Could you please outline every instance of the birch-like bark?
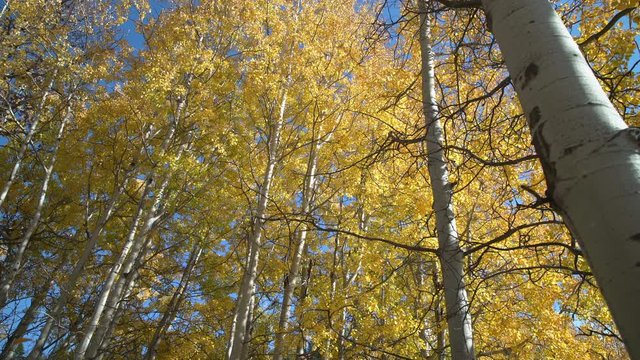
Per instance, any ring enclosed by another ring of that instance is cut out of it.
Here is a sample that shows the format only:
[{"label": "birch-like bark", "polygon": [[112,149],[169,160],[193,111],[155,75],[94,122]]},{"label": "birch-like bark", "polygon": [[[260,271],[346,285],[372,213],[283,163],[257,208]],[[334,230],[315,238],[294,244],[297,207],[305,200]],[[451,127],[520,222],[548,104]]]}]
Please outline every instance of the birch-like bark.
[{"label": "birch-like bark", "polygon": [[54,80],[56,78],[58,70],[56,69],[51,77],[51,79],[46,89],[43,94],[32,122],[26,134],[24,141],[21,145],[9,178],[3,187],[0,193],[0,208],[1,208],[8,194],[8,193],[16,178],[25,156],[28,148],[37,130],[45,107],[46,101],[53,88]]},{"label": "birch-like bark", "polygon": [[547,182],[548,194],[571,232],[583,249],[632,359],[640,359],[640,280],[640,178],[640,129],[628,127],[607,97],[577,45],[550,3],[545,0],[482,0],[489,24],[500,47],[523,109],[528,119],[534,145],[541,161]]},{"label": "birch-like bark", "polygon": [[251,235],[248,242],[249,246],[249,255],[248,262],[238,296],[238,302],[236,308],[236,323],[229,359],[234,360],[240,359],[244,345],[249,339],[245,339],[249,322],[249,318],[250,306],[255,286],[263,226],[266,213],[270,190],[278,158],[278,150],[282,128],[284,123],[284,118],[287,101],[287,91],[284,89],[280,105],[279,114],[278,118],[273,126],[268,145],[269,149],[267,167],[261,184],[257,210],[256,211]]},{"label": "birch-like bark", "polygon": [[54,283],[49,281],[48,286],[44,286],[36,290],[29,306],[25,312],[18,325],[8,338],[6,338],[5,345],[0,355],[0,359],[6,360],[10,360],[14,358],[16,354],[15,352],[18,347],[19,343],[17,340],[23,338],[32,322],[36,318],[38,308],[42,305],[46,297],[48,288]]},{"label": "birch-like bark", "polygon": [[452,191],[447,168],[447,162],[443,150],[443,129],[438,119],[438,112],[435,95],[434,60],[431,43],[429,5],[428,0],[418,0],[421,24],[419,32],[422,66],[422,86],[423,108],[427,130],[425,142],[426,146],[429,176],[430,177],[439,246],[438,254],[442,270],[446,312],[451,350],[451,356],[453,360],[466,360],[475,359],[469,303],[464,280],[464,262],[463,253],[460,248],[452,200]]},{"label": "birch-like bark", "polygon": [[[36,342],[31,350],[27,359],[38,359],[54,325],[58,320],[61,313],[84,271],[84,267],[92,254],[100,235],[107,223],[111,218],[116,205],[120,197],[124,192],[131,178],[135,165],[129,167],[124,176],[122,184],[116,186],[116,189],[111,196],[107,205],[92,231],[89,234],[81,255],[75,265],[69,277],[60,290],[60,294],[52,309],[47,315],[47,319]],[[144,150],[143,147],[138,155],[141,155]],[[133,162],[133,164],[137,163],[137,158]]]},{"label": "birch-like bark", "polygon": [[140,199],[132,222],[130,226],[127,238],[118,258],[111,268],[95,306],[91,317],[85,329],[84,334],[76,350],[75,359],[83,359],[92,337],[98,325],[101,316],[104,310],[109,295],[118,276],[121,275],[120,271],[124,265],[129,253],[133,247],[137,238],[136,233],[142,219],[144,212],[145,199],[151,190],[151,185],[149,181],[146,181],[144,190]]},{"label": "birch-like bark", "polygon": [[48,164],[44,167],[45,175],[38,196],[38,200],[34,214],[29,223],[25,232],[21,238],[17,251],[11,256],[7,256],[8,266],[5,266],[0,287],[0,308],[4,307],[7,301],[9,292],[14,281],[22,265],[24,255],[34,233],[39,225],[45,203],[47,199],[48,191],[50,182],[65,128],[72,116],[70,106],[68,105],[59,127],[58,131]]},{"label": "birch-like bark", "polygon": [[[301,223],[298,233],[289,271],[283,292],[283,297],[278,326],[276,333],[273,360],[281,360],[283,355],[284,338],[288,328],[288,320],[290,316],[291,306],[294,291],[300,281],[300,265],[302,258],[303,251],[305,248],[308,229],[306,223]],[[306,217],[310,216],[316,183],[316,176],[317,162],[320,140],[313,139],[310,151],[302,194],[301,209],[301,214]]]},{"label": "birch-like bark", "polygon": [[[125,243],[118,258],[111,268],[102,290],[95,306],[94,311],[85,329],[83,337],[76,350],[74,358],[78,360],[83,359],[91,343],[92,338],[98,327],[109,298],[113,298],[112,291],[117,280],[129,271],[139,252],[142,247],[147,235],[159,218],[157,212],[163,203],[170,176],[165,176],[159,188],[154,189],[156,182],[156,167],[145,177],[145,188],[141,197]],[[161,147],[160,158],[167,152],[170,145],[175,136],[179,119],[186,104],[186,98],[181,98],[178,104],[175,117],[170,122],[170,127]],[[154,193],[153,200],[143,219],[144,209],[148,195],[152,190]]]},{"label": "birch-like bark", "polygon": [[[144,245],[148,234],[159,218],[157,214],[159,208],[163,202],[166,189],[168,185],[168,175],[160,187],[154,195],[154,200],[151,206],[147,211],[141,226],[139,226],[142,218],[144,201],[141,199],[136,216],[130,229],[128,238],[118,259],[112,267],[99,298],[90,321],[85,330],[84,335],[75,355],[76,359],[82,359],[92,343],[93,336],[98,328],[103,324],[107,324],[111,320],[106,316],[102,316],[106,309],[110,316],[121,295],[126,275],[130,272],[134,262]],[[94,345],[88,353],[93,353],[99,343],[93,342]]]},{"label": "birch-like bark", "polygon": [[152,339],[148,346],[148,350],[145,356],[145,360],[154,360],[156,357],[157,348],[162,338],[175,318],[178,311],[183,300],[191,278],[191,275],[199,259],[203,249],[197,244],[192,251],[188,260],[186,268],[183,272],[179,283],[167,306],[167,309],[164,313],[154,332]]},{"label": "birch-like bark", "polygon": [[436,265],[434,263],[433,269],[432,278],[434,289],[436,290],[434,295],[436,298],[434,302],[434,319],[437,326],[436,331],[436,345],[434,349],[434,360],[446,360],[445,352],[446,342],[445,330],[442,326],[443,320],[443,313],[441,305],[441,295],[437,292],[439,292],[440,281],[438,280],[439,276],[438,277],[439,273]]},{"label": "birch-like bark", "polygon": [[[138,235],[124,265],[122,267],[120,271],[121,274],[107,297],[105,309],[98,323],[97,327],[84,355],[90,358],[95,358],[103,344],[108,342],[108,337],[118,321],[118,316],[114,315],[124,306],[124,301],[128,296],[134,287],[138,276],[138,271],[149,248],[152,238],[148,235],[156,225],[162,214],[161,209],[163,205],[167,188],[172,177],[170,173],[164,177],[156,198],[148,213],[143,226]],[[177,161],[181,158],[188,146],[188,143],[184,143],[180,148],[176,156]]]},{"label": "birch-like bark", "polygon": [[3,18],[5,13],[9,7],[9,5],[11,0],[6,0],[4,5],[1,11],[0,12],[0,21]]},{"label": "birch-like bark", "polygon": [[[248,342],[251,338],[251,335],[253,331],[254,320],[254,316],[257,312],[259,306],[259,302],[257,302],[255,296],[251,298],[249,316],[248,314],[249,321],[248,325],[246,329],[245,340],[246,338]],[[240,360],[245,360],[249,359],[250,352],[250,348],[247,343],[243,347],[240,356]]]}]

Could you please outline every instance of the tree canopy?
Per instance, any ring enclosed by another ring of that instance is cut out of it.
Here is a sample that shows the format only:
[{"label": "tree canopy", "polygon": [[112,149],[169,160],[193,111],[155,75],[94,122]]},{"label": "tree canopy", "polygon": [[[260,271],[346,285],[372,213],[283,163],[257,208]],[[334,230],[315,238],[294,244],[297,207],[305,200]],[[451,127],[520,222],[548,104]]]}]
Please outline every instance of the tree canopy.
[{"label": "tree canopy", "polygon": [[[242,0],[3,0],[0,9],[0,359],[104,359],[297,359],[443,359],[452,357],[451,312],[444,300],[448,290],[467,293],[463,311],[470,319],[475,357],[502,359],[628,359],[628,354],[579,242],[569,232],[545,182],[545,167],[514,85],[527,81],[509,74],[489,18],[478,1]],[[638,4],[637,0],[567,0],[551,2],[612,104],[628,126],[640,127]],[[460,274],[456,288],[451,288],[446,257],[438,196],[445,195]],[[425,76],[431,76],[433,114],[425,110]],[[426,35],[432,76],[424,73]],[[445,170],[437,180],[431,167],[438,162]]]}]

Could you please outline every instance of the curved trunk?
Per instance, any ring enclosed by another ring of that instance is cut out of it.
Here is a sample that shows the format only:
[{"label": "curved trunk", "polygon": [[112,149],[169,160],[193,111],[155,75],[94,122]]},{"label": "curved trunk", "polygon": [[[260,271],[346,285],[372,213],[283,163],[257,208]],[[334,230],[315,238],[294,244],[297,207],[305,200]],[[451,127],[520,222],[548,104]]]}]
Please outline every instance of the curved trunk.
[{"label": "curved trunk", "polygon": [[[32,322],[36,317],[38,308],[42,305],[47,294],[48,285],[37,290],[29,306],[25,312],[18,325],[8,338],[6,340],[4,348],[0,355],[0,359],[6,360],[10,360],[14,358],[16,354],[15,352],[19,345],[18,339],[23,338]],[[50,285],[54,283],[52,281]]]},{"label": "curved trunk", "polygon": [[640,129],[628,127],[609,100],[572,37],[547,0],[482,0],[489,22],[501,49],[523,109],[528,119],[534,145],[541,161],[548,187],[547,193],[562,216],[572,234],[580,243],[632,358],[640,358],[640,280]]},{"label": "curved trunk", "polygon": [[469,303],[464,280],[464,262],[463,253],[460,248],[452,200],[452,192],[447,165],[443,150],[443,130],[438,118],[438,112],[435,97],[435,87],[434,64],[430,34],[430,19],[427,0],[419,0],[420,20],[420,42],[422,66],[422,85],[423,107],[427,130],[426,141],[428,168],[433,197],[433,209],[435,213],[437,234],[439,245],[439,258],[441,265],[445,298],[445,304],[452,360],[466,360],[475,359],[475,353],[472,334],[472,324],[469,309]]},{"label": "curved trunk", "polygon": [[[104,286],[96,303],[94,311],[84,331],[84,335],[76,350],[74,359],[83,359],[92,342],[93,336],[101,323],[102,316],[109,300],[114,298],[113,290],[118,286],[117,281],[130,271],[133,264],[143,246],[148,233],[159,219],[158,211],[163,203],[170,176],[166,175],[158,188],[154,189],[156,182],[156,170],[155,167],[145,179],[145,188],[141,197],[124,246],[118,258],[111,268]],[[179,119],[186,104],[186,99],[182,98],[178,104],[175,118],[170,121],[170,128],[161,146],[160,159],[168,151],[169,147],[175,136]],[[145,200],[152,190],[154,194],[153,201],[143,218],[144,208],[146,204]],[[191,84],[189,78],[186,84]],[[139,230],[141,221],[142,225]],[[92,347],[92,351],[96,349]]]}]

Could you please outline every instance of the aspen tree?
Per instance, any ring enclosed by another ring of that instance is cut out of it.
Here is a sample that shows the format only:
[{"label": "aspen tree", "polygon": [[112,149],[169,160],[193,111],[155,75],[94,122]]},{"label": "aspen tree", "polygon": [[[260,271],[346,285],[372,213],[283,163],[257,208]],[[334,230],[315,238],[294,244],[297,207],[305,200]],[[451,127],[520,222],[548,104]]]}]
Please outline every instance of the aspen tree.
[{"label": "aspen tree", "polygon": [[452,199],[452,189],[447,168],[447,162],[443,149],[443,129],[439,122],[437,104],[435,98],[435,80],[433,55],[431,47],[429,4],[427,0],[419,0],[420,22],[420,42],[422,65],[422,102],[427,131],[425,140],[429,173],[433,195],[433,208],[436,218],[437,235],[439,244],[439,256],[442,273],[444,295],[449,338],[452,359],[457,360],[475,359],[469,300],[465,286],[464,261],[463,253],[460,247]]},{"label": "aspen tree", "polygon": [[577,45],[549,2],[542,0],[483,0],[489,28],[495,35],[510,73],[522,107],[528,119],[533,141],[545,174],[548,196],[562,216],[565,223],[584,250],[603,294],[632,358],[640,358],[640,312],[636,310],[640,299],[640,267],[638,262],[640,252],[640,129],[628,127],[614,107],[595,77]]}]

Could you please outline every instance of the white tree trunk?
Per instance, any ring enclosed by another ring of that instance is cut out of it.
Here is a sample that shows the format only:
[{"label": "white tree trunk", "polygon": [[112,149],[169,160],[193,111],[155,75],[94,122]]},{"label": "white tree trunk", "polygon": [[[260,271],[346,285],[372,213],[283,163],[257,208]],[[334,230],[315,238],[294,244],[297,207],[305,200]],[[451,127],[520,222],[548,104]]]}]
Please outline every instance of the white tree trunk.
[{"label": "white tree trunk", "polygon": [[418,0],[421,21],[419,33],[422,65],[422,85],[423,107],[427,130],[426,141],[428,168],[433,197],[433,209],[435,213],[436,225],[439,248],[438,252],[442,270],[446,312],[451,350],[452,360],[464,360],[475,359],[469,303],[464,280],[464,262],[463,253],[460,248],[452,200],[452,192],[447,165],[443,150],[443,130],[438,118],[438,111],[435,96],[434,62],[431,44],[430,24],[431,20],[427,0]]},{"label": "white tree trunk", "polygon": [[[118,276],[121,276],[121,270],[125,263],[131,250],[134,246],[138,238],[136,233],[143,216],[145,200],[151,188],[151,184],[147,181],[131,225],[124,246],[115,262],[111,268],[95,306],[94,311],[88,323],[85,328],[81,341],[78,345],[74,358],[80,360],[84,359],[85,354],[105,308],[108,297],[113,288]],[[146,214],[151,214],[149,210]],[[147,215],[147,219],[152,217]]]},{"label": "white tree trunk", "polygon": [[21,145],[9,178],[3,187],[0,193],[0,208],[1,208],[18,173],[27,150],[38,128],[47,99],[52,90],[54,81],[57,75],[58,70],[56,69],[52,75],[49,84],[43,94],[36,112],[33,117],[33,120],[25,136],[24,142]]},{"label": "white tree trunk", "polygon": [[640,269],[640,129],[628,127],[613,106],[590,69],[579,48],[547,0],[483,0],[490,26],[499,44],[530,127],[534,144],[545,173],[549,195],[571,232],[585,252],[594,274],[632,358],[640,359]]},{"label": "white tree trunk", "polygon": [[[273,360],[281,360],[283,355],[284,337],[288,330],[288,320],[290,316],[290,310],[293,294],[300,281],[300,267],[303,251],[305,248],[308,227],[306,223],[301,223],[297,233],[297,237],[290,268],[287,277],[288,281],[286,281],[283,292],[283,297],[278,326],[276,333]],[[313,139],[312,141],[302,193],[301,215],[305,217],[310,216],[316,182],[316,171],[320,139]]]},{"label": "white tree trunk", "polygon": [[148,347],[147,353],[145,355],[145,359],[150,360],[155,360],[157,348],[162,338],[175,318],[187,290],[192,273],[199,259],[203,249],[197,244],[192,251],[186,267],[182,274],[179,284],[167,306],[167,309],[164,313],[154,332],[152,339]]},{"label": "white tree trunk", "polygon": [[69,104],[61,121],[49,161],[45,168],[45,176],[38,195],[38,200],[35,211],[21,239],[17,250],[15,254],[11,256],[7,256],[8,265],[4,267],[4,271],[1,276],[0,293],[0,308],[4,307],[8,298],[8,295],[14,280],[22,265],[23,258],[32,236],[39,225],[45,203],[47,199],[49,186],[53,171],[57,158],[58,152],[66,126],[72,117],[70,105]]},{"label": "white tree trunk", "polygon": [[[130,271],[134,262],[142,248],[148,233],[153,227],[159,218],[157,213],[163,203],[170,176],[166,174],[159,187],[155,189],[156,179],[156,167],[145,177],[145,188],[139,201],[137,210],[130,228],[123,248],[118,258],[111,268],[95,306],[94,311],[85,329],[83,337],[76,350],[74,358],[80,360],[84,358],[93,337],[99,325],[110,319],[100,321],[109,299],[114,299],[113,291],[117,280]],[[183,98],[178,102],[175,118],[170,121],[170,128],[162,144],[159,159],[167,152],[170,144],[174,138],[179,120],[187,100]],[[152,190],[154,193],[153,200],[143,219],[144,209],[148,195]],[[139,229],[141,220],[143,220],[141,228]],[[97,350],[93,346],[92,351]]]},{"label": "white tree trunk", "polygon": [[23,338],[27,332],[33,321],[36,317],[38,308],[43,304],[50,286],[55,283],[51,281],[44,286],[37,288],[29,306],[25,312],[18,325],[6,340],[5,345],[0,355],[0,359],[6,360],[10,360],[17,356],[15,352],[20,344],[17,340]]},{"label": "white tree trunk", "polygon": [[251,235],[248,242],[249,246],[249,255],[247,267],[244,274],[242,283],[238,295],[238,302],[236,308],[236,317],[235,330],[233,337],[229,359],[234,360],[240,359],[244,345],[249,339],[244,339],[249,325],[249,317],[257,273],[259,254],[261,243],[262,229],[266,213],[269,194],[278,158],[278,150],[282,128],[284,123],[284,117],[287,100],[287,93],[285,89],[281,100],[278,118],[272,128],[268,146],[269,150],[267,166],[260,189],[258,207],[256,211]]},{"label": "white tree trunk", "polygon": [[[167,188],[172,177],[171,172],[165,176],[159,188],[157,196],[147,215],[144,224],[137,237],[126,261],[119,272],[121,273],[108,295],[104,311],[85,354],[89,358],[95,358],[103,343],[109,343],[107,338],[118,320],[115,314],[119,309],[123,308],[125,300],[134,287],[137,279],[139,269],[147,252],[152,239],[149,235],[153,228],[158,225],[158,221],[161,217],[161,209],[164,203]],[[179,160],[187,149],[188,143],[184,143],[180,148],[176,156],[176,160]]]},{"label": "white tree trunk", "polygon": [[[82,253],[80,257],[74,266],[71,274],[60,290],[60,294],[52,309],[47,315],[47,319],[34,346],[30,352],[28,359],[32,360],[38,358],[46,342],[55,322],[57,322],[61,312],[66,304],[78,281],[82,275],[86,264],[92,254],[96,244],[102,231],[112,216],[116,205],[120,197],[124,192],[131,178],[132,173],[135,169],[135,165],[129,168],[124,176],[123,183],[117,186],[117,188],[111,196],[107,205],[92,231],[89,234]],[[138,155],[141,155],[144,150],[144,146],[143,148]],[[134,164],[138,161],[133,161]]]}]

